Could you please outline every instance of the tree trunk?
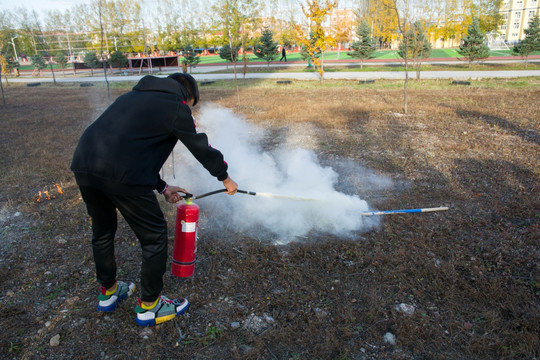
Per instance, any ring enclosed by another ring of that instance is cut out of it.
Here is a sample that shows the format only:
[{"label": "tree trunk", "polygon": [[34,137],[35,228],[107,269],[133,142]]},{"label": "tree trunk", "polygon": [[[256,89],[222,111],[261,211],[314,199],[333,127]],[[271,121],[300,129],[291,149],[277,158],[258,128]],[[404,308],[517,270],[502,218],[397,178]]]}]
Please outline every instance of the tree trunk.
[{"label": "tree trunk", "polygon": [[324,52],[321,51],[321,64],[319,72],[320,74],[320,83],[322,83],[324,79]]},{"label": "tree trunk", "polygon": [[4,91],[2,83],[2,67],[0,64],[0,89],[1,89],[3,105],[5,106],[6,104],[5,98]]},{"label": "tree trunk", "polygon": [[407,89],[409,77],[408,74],[408,58],[406,54],[404,58],[405,62],[405,73],[404,92],[404,114],[407,114],[408,108],[408,94]]}]

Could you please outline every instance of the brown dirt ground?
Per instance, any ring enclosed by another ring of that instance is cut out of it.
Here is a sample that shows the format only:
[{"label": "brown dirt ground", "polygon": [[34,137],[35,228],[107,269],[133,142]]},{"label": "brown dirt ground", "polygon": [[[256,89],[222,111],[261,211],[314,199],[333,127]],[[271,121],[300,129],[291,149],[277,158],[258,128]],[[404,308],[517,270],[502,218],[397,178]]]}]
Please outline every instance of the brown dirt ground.
[{"label": "brown dirt ground", "polygon": [[[195,276],[183,281],[166,274],[167,295],[188,296],[193,306],[177,323],[169,322],[148,330],[135,325],[132,299],[124,302],[114,314],[96,312],[97,292],[90,247],[90,224],[68,165],[80,133],[107,105],[104,86],[82,87],[75,85],[10,86],[5,88],[7,105],[0,108],[0,255],[0,356],[6,358],[37,359],[156,358],[197,359],[531,359],[540,357],[540,274],[539,270],[540,198],[540,164],[539,79],[480,81],[469,87],[450,86],[448,82],[422,82],[410,87],[408,116],[401,115],[403,93],[393,82],[381,82],[371,88],[354,82],[329,82],[319,87],[295,82],[285,87],[262,81],[240,82],[240,94],[219,82],[201,88],[203,101],[214,101],[244,114],[251,121],[277,133],[305,122],[317,129],[316,152],[325,162],[341,159],[358,163],[408,186],[370,195],[370,203],[380,209],[447,205],[449,212],[386,216],[379,227],[350,240],[312,234],[313,239],[277,246],[238,234],[227,234],[220,238],[201,235]],[[118,230],[117,252],[120,278],[138,280],[140,251],[136,238],[122,220]],[[396,311],[395,306],[402,303],[416,307],[412,316]],[[133,84],[120,84],[111,89],[113,98],[126,91]],[[174,226],[174,209],[163,203],[171,231]],[[56,198],[35,202],[39,191],[47,191]],[[397,337],[395,345],[385,343],[383,336],[389,331]],[[59,333],[60,345],[52,348],[49,340]],[[279,137],[274,137],[267,146],[279,146]],[[178,344],[179,327],[184,337]],[[54,186],[61,184],[62,194]]]}]

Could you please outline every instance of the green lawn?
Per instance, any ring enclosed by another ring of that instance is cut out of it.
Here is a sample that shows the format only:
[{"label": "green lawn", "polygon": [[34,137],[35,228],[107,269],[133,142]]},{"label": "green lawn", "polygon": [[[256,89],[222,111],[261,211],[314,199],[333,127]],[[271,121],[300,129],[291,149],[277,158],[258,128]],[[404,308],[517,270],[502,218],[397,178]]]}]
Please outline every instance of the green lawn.
[{"label": "green lawn", "polygon": [[[456,49],[433,49],[430,58],[453,58],[460,57]],[[348,50],[327,52],[323,55],[325,60],[348,60],[353,59],[347,55]],[[378,59],[397,60],[400,58],[396,50],[381,50],[374,53],[374,59]],[[201,56],[200,64],[224,64],[227,62],[218,55],[211,55],[207,56]],[[287,61],[303,61],[303,60],[299,52],[287,52]],[[491,56],[511,56],[513,55],[511,50],[495,50],[497,51],[492,51]],[[21,65],[19,70],[33,70],[34,68],[30,62],[25,65]],[[249,62],[265,62],[253,55],[249,55]],[[72,65],[68,64],[64,70],[72,70]],[[52,67],[56,70],[61,70],[55,63]],[[274,61],[278,61],[280,59],[281,55],[277,55]],[[540,55],[540,52],[534,52],[533,55]],[[46,70],[50,69],[48,66]]]},{"label": "green lawn", "polygon": [[[457,49],[434,49],[431,54],[430,58],[451,58],[462,57],[458,54]],[[400,59],[400,58],[396,50],[381,50],[374,53],[374,59],[384,59],[393,60]],[[353,59],[347,55],[347,49],[338,53],[337,51],[327,52],[323,55],[325,60],[338,60],[338,54],[340,60],[344,60]],[[201,57],[201,64],[225,63],[225,60],[221,59],[218,55],[214,55],[208,56]],[[300,53],[296,52],[292,53],[288,52],[287,55],[287,61],[302,61]],[[491,56],[511,56],[513,55],[511,50],[497,50],[492,52]],[[263,61],[252,54],[249,58],[249,62]],[[279,60],[281,56],[277,56],[274,61]],[[536,52],[532,55],[540,55],[540,52]]]}]

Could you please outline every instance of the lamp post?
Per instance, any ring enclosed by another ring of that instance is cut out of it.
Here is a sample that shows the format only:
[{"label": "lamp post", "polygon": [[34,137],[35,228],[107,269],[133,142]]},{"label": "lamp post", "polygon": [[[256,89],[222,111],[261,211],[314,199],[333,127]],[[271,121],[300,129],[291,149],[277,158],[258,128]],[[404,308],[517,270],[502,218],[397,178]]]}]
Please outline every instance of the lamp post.
[{"label": "lamp post", "polygon": [[18,56],[16,51],[15,42],[14,44],[14,39],[18,37],[18,35],[15,35],[15,36],[11,38],[11,43],[13,47],[15,56],[15,61],[18,61]]}]

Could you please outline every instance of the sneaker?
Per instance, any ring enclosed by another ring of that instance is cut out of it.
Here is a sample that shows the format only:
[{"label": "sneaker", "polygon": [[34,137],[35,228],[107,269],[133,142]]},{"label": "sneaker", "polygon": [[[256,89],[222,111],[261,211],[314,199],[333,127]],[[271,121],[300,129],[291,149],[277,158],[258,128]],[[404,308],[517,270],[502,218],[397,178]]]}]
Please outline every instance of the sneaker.
[{"label": "sneaker", "polygon": [[136,319],[137,324],[141,326],[153,326],[175,318],[177,315],[181,315],[188,309],[190,304],[187,299],[169,299],[165,296],[162,295],[158,300],[157,304],[151,309],[146,310],[141,307],[141,301],[139,298],[139,305],[134,309],[137,314]]},{"label": "sneaker", "polygon": [[135,284],[131,282],[127,282],[117,281],[118,286],[116,291],[111,295],[105,295],[107,290],[103,287],[101,287],[101,293],[98,298],[99,300],[98,311],[110,312],[115,310],[117,305],[120,301],[125,299],[129,296],[132,295],[135,289]]}]

